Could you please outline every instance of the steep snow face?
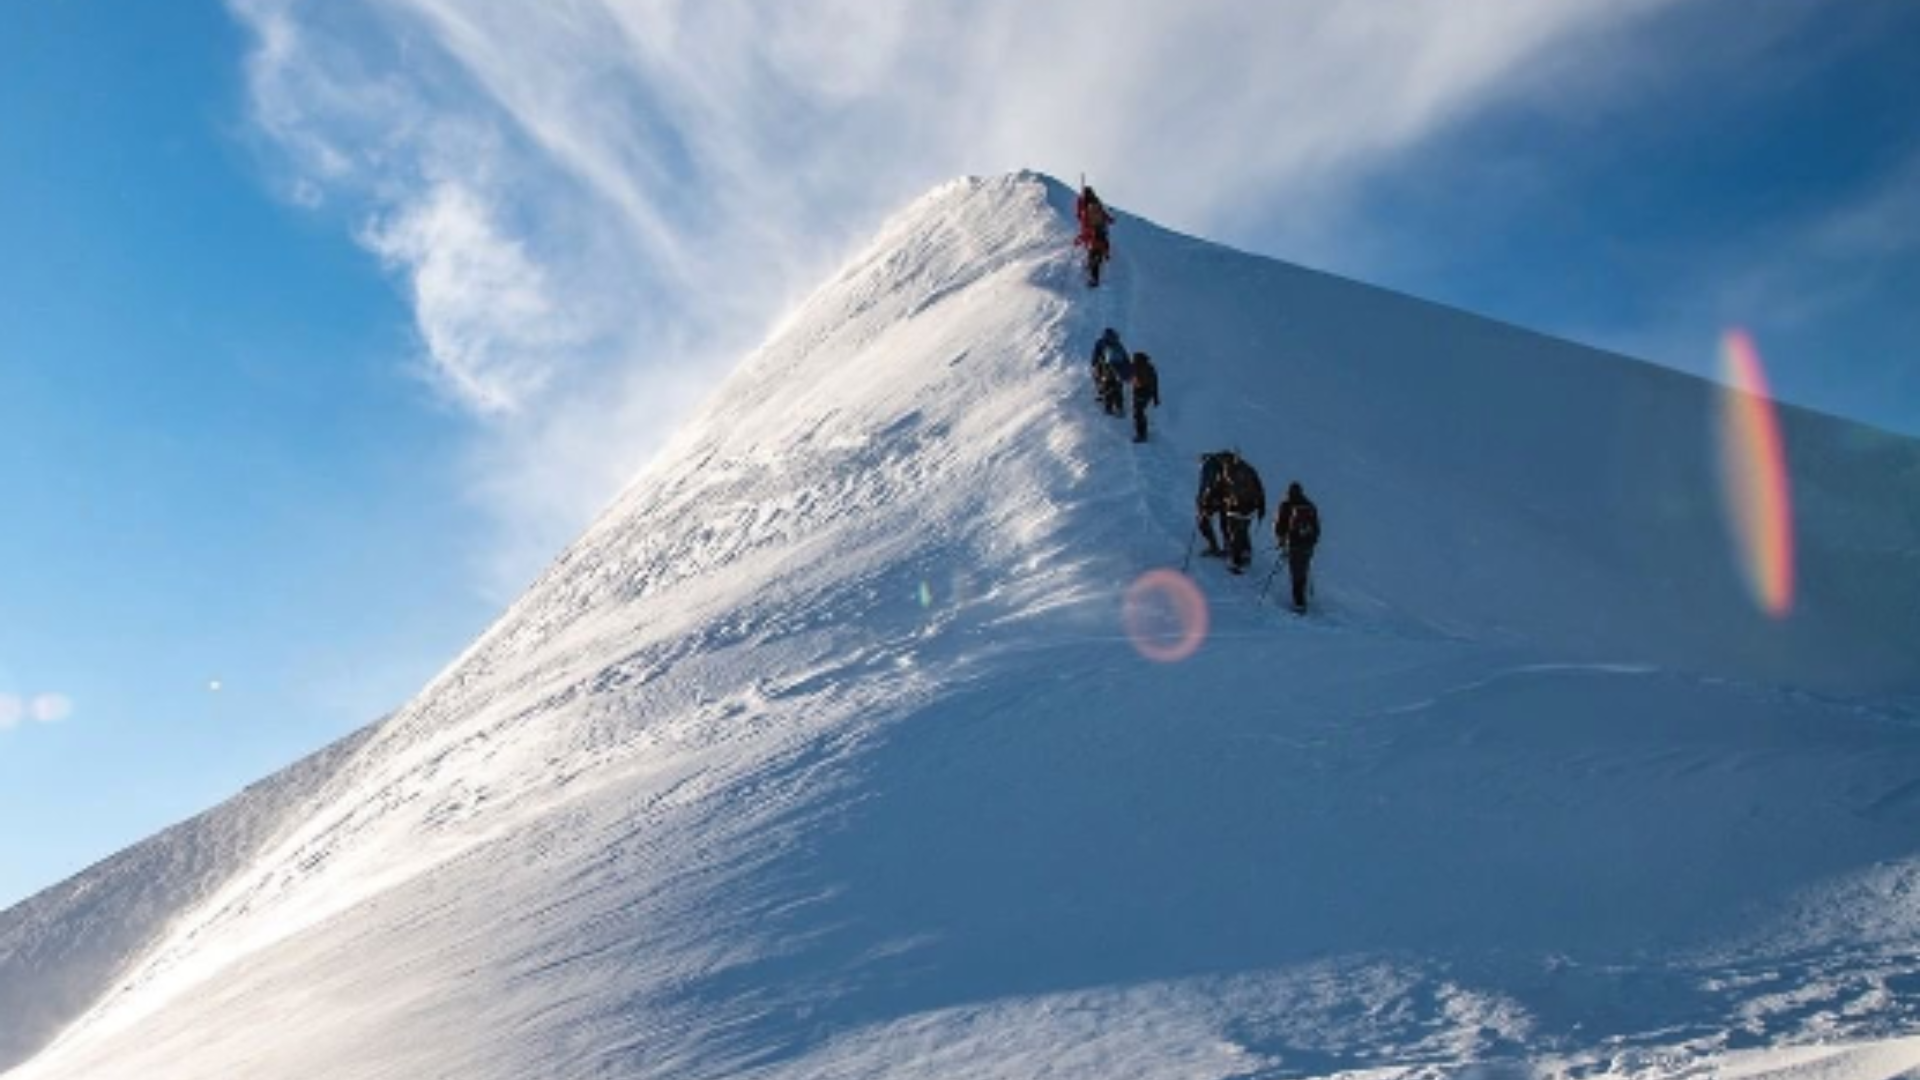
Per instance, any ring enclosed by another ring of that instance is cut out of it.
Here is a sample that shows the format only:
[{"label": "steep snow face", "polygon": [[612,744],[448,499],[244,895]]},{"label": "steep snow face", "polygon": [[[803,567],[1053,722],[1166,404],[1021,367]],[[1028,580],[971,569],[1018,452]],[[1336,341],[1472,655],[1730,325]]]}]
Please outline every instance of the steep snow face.
[{"label": "steep snow face", "polygon": [[1509,641],[1588,660],[1634,661],[1847,692],[1911,693],[1920,688],[1920,661],[1910,643],[1920,626],[1920,453],[1912,441],[1789,408],[1782,419],[1798,518],[1799,588],[1789,620],[1757,619],[1723,515],[1715,438],[1722,391],[1697,379],[1305,270],[1147,228],[1130,238],[1113,293],[1097,300],[1160,360],[1175,397],[1167,426],[1177,444],[1237,443],[1268,470],[1269,489],[1296,477],[1316,496],[1339,541],[1328,546],[1325,574],[1354,611],[1376,611],[1475,641]]},{"label": "steep snow face", "polygon": [[0,914],[0,1071],[25,1059],[52,1037],[62,1025],[97,999],[178,913],[206,899],[229,875],[274,841],[275,834],[306,811],[308,801],[342,761],[349,759],[368,733],[363,731],[252,787],[222,808],[176,827]]},{"label": "steep snow face", "polygon": [[[175,836],[149,842],[162,913],[86,912],[74,889],[0,917],[0,935],[69,936],[79,919],[128,918],[114,957],[83,970],[87,998],[40,1014],[65,1029],[17,1077],[324,1076],[1254,1076],[1498,1066],[1659,1075],[1699,1067],[1868,1077],[1920,1066],[1920,961],[1920,726],[1916,726],[1920,450],[1811,414],[1786,418],[1802,524],[1802,596],[1791,620],[1769,620],[1744,595],[1716,509],[1709,387],[1690,379],[1122,220],[1109,285],[1087,292],[1071,251],[1070,192],[1023,174],[944,186],[907,210],[753,356],[704,413],[494,628],[413,703],[317,769],[275,781],[289,796],[217,810],[199,829],[246,837],[213,865],[171,870]],[[1232,445],[1263,469],[1271,493],[1302,479],[1327,518],[1315,614],[1300,620],[1206,559],[1192,567],[1212,616],[1208,642],[1184,664],[1145,662],[1123,632],[1124,590],[1146,571],[1183,561],[1198,452]],[[1092,406],[1084,356],[1104,324],[1160,360],[1165,401],[1146,445]],[[0,958],[0,996],[63,975]],[[1784,1047],[1838,1038],[1860,1045],[1823,1056]]]}]

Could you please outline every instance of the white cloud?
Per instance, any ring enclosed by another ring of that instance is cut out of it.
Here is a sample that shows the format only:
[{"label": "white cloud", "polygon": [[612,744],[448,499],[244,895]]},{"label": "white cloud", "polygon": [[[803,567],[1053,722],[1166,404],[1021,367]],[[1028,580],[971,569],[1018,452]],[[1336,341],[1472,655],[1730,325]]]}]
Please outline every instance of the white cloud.
[{"label": "white cloud", "polygon": [[26,698],[12,694],[0,693],[0,732],[13,729],[28,721],[44,724],[59,723],[71,718],[75,706],[68,695],[49,692]]},{"label": "white cloud", "polygon": [[1214,232],[1253,215],[1317,223],[1340,188],[1532,77],[1544,58],[1558,72],[1609,61],[1603,51],[1571,47],[1663,5],[1663,0],[1474,0],[1281,4],[1260,0],[929,0],[892,4],[839,0],[786,4],[756,0],[362,0],[227,0],[256,38],[249,66],[254,117],[285,154],[290,200],[360,208],[359,235],[409,283],[430,372],[454,400],[495,421],[481,453],[485,496],[527,553],[509,579],[519,581],[572,535],[665,436],[719,365],[734,359],[888,210],[951,175],[1032,167],[1072,176],[1085,169],[1114,201],[1179,227]]},{"label": "white cloud", "polygon": [[50,724],[62,722],[70,718],[74,710],[73,701],[65,695],[56,693],[43,693],[33,698],[27,711],[36,722]]},{"label": "white cloud", "polygon": [[553,297],[545,268],[530,259],[522,243],[503,234],[484,195],[457,181],[441,181],[410,202],[394,218],[377,223],[365,233],[365,244],[409,277],[413,302],[432,363],[456,397],[480,413],[508,412],[537,397],[552,373],[554,359],[579,346],[586,335],[568,307]]}]

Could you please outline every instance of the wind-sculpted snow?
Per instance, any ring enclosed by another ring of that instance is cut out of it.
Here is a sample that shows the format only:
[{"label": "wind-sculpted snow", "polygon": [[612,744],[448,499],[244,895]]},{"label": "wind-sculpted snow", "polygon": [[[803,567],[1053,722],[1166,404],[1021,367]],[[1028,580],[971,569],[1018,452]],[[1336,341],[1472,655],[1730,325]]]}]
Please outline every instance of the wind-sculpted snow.
[{"label": "wind-sculpted snow", "polygon": [[[1920,723],[1916,723],[1920,450],[1808,413],[1786,417],[1801,522],[1802,596],[1792,619],[1775,622],[1747,599],[1716,512],[1708,387],[1641,365],[1121,220],[1108,286],[1089,294],[1074,268],[1069,191],[1022,175],[949,184],[910,208],[785,323],[653,465],[483,638],[400,713],[343,749],[294,813],[165,892],[164,918],[124,912],[125,963],[85,968],[86,1012],[10,1077],[1277,1077],[1351,1072],[1889,1076],[1920,1066]],[[1259,598],[1260,581],[1196,560],[1213,631],[1190,661],[1149,664],[1125,638],[1120,598],[1139,574],[1183,560],[1198,454],[1238,445],[1275,491],[1300,478],[1326,517],[1315,613],[1302,620]],[[1159,359],[1165,400],[1147,445],[1093,406],[1084,355],[1104,324]],[[71,887],[34,900],[34,926],[120,918],[120,900],[90,915]],[[0,995],[47,976],[0,956]]]},{"label": "wind-sculpted snow", "polygon": [[251,788],[222,807],[166,831],[1,914],[0,919],[0,1071],[25,1060],[111,986],[178,913],[203,899],[300,815],[313,791],[367,737],[365,730]]}]

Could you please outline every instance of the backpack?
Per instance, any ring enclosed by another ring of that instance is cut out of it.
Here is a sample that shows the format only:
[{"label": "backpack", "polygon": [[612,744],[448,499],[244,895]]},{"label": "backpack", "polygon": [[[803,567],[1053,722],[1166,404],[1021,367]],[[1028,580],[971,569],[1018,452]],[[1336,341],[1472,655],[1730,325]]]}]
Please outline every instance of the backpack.
[{"label": "backpack", "polygon": [[1196,503],[1204,507],[1224,504],[1225,494],[1222,482],[1229,463],[1234,457],[1233,451],[1220,451],[1201,455],[1201,465]]},{"label": "backpack", "polygon": [[1076,215],[1080,228],[1076,244],[1089,246],[1097,250],[1104,250],[1108,243],[1108,228],[1114,219],[1098,196],[1086,190],[1076,200]]},{"label": "backpack", "polygon": [[1234,455],[1231,450],[1202,454],[1200,458],[1201,466],[1199,481],[1199,489],[1204,490],[1213,485]]},{"label": "backpack", "polygon": [[1133,363],[1133,384],[1136,394],[1144,395],[1146,399],[1158,404],[1157,370],[1143,352],[1135,356]]},{"label": "backpack", "polygon": [[1256,469],[1243,459],[1237,457],[1228,467],[1226,474],[1231,510],[1250,516],[1258,513],[1264,515],[1265,494]]},{"label": "backpack", "polygon": [[1320,537],[1320,526],[1315,505],[1309,501],[1293,504],[1289,515],[1287,538],[1290,546],[1297,545],[1303,548],[1310,548],[1315,545]]}]

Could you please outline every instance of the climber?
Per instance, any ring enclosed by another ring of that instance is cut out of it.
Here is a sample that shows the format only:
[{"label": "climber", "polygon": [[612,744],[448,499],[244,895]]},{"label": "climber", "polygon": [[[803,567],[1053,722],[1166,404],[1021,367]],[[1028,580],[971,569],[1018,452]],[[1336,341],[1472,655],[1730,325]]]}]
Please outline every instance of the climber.
[{"label": "climber", "polygon": [[1274,531],[1277,544],[1287,560],[1291,578],[1293,607],[1296,612],[1305,612],[1309,593],[1309,573],[1314,551],[1321,534],[1321,524],[1316,505],[1306,497],[1300,483],[1294,482],[1289,485],[1287,494],[1276,510]]},{"label": "climber", "polygon": [[1075,211],[1080,230],[1075,243],[1088,249],[1087,269],[1088,283],[1092,288],[1100,285],[1101,269],[1110,256],[1109,228],[1115,219],[1090,185],[1084,185],[1076,201]]},{"label": "climber", "polygon": [[1132,401],[1135,426],[1135,442],[1146,442],[1148,426],[1146,410],[1149,404],[1155,407],[1160,405],[1157,371],[1146,352],[1135,352],[1132,361]]}]

